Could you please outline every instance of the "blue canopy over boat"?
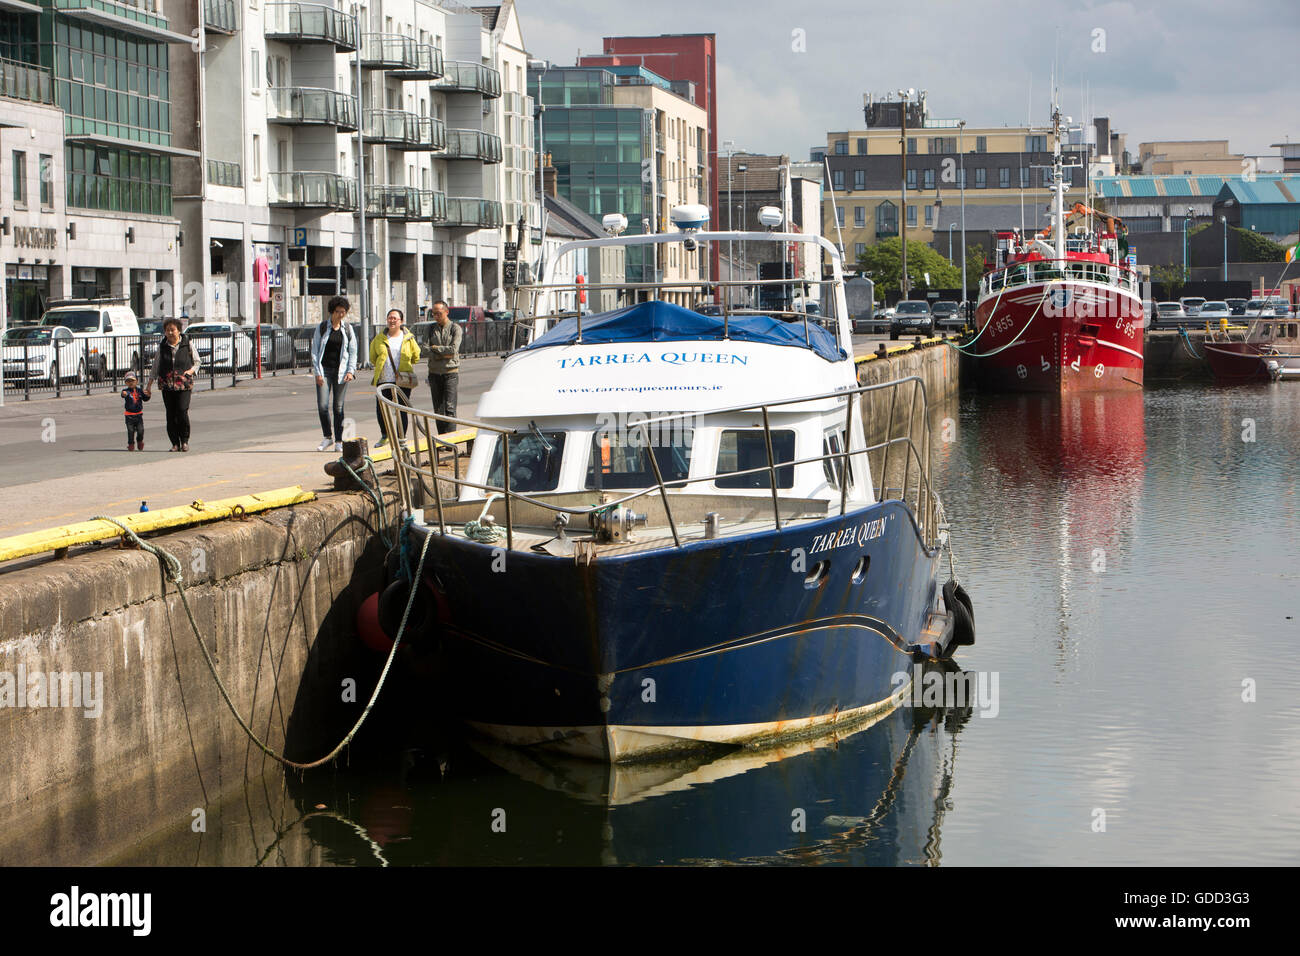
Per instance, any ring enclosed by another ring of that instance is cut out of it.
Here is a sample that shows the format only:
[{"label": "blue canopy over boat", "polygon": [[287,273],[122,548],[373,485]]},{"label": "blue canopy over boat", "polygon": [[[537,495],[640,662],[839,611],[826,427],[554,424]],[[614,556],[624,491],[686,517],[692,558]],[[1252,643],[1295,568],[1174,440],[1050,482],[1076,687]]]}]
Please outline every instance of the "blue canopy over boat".
[{"label": "blue canopy over boat", "polygon": [[[670,303],[650,301],[587,317],[582,322],[582,344],[621,343],[643,341],[707,341],[724,339],[724,321],[722,316],[707,316]],[[806,336],[804,322],[786,322],[766,314],[731,315],[726,325],[726,339],[811,349],[827,362],[840,361],[847,357],[831,333],[809,319]],[[578,339],[578,320],[571,318],[560,321],[524,350],[576,343]]]}]

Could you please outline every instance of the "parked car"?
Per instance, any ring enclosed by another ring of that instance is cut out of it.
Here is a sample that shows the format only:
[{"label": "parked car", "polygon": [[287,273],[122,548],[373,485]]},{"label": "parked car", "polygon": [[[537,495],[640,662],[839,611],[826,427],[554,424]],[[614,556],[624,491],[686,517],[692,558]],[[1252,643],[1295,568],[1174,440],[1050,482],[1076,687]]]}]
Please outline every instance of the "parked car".
[{"label": "parked car", "polygon": [[[293,364],[295,350],[293,341],[282,327],[275,323],[260,323],[260,364],[266,368],[282,368]],[[257,334],[257,327],[246,329],[251,338]],[[310,336],[307,343],[310,348]]]},{"label": "parked car", "polygon": [[109,375],[123,375],[128,371],[140,371],[139,337],[140,333],[136,316],[129,306],[106,303],[94,300],[63,303],[46,311],[41,318],[41,326],[49,328],[64,327],[70,330],[75,339],[87,342],[82,348],[82,361],[87,363],[86,373],[101,380]]},{"label": "parked car", "polygon": [[1204,297],[1192,296],[1180,298],[1179,302],[1182,307],[1184,312],[1187,317],[1195,317],[1199,315],[1203,306],[1206,301]]},{"label": "parked car", "polygon": [[1199,315],[1200,318],[1207,321],[1230,317],[1232,312],[1226,301],[1222,300],[1207,300],[1201,307]]},{"label": "parked car", "polygon": [[296,366],[309,368],[311,364],[311,344],[315,329],[315,325],[297,326],[287,331],[293,347]]},{"label": "parked car", "polygon": [[159,345],[163,339],[163,319],[153,318],[149,319],[139,319],[141,366],[142,370],[146,370],[151,367],[158,350]]},{"label": "parked car", "polygon": [[239,369],[246,369],[251,366],[253,351],[252,341],[246,330],[231,322],[206,322],[193,325],[185,330],[200,364],[201,371],[205,373],[218,370],[229,370],[233,367]]},{"label": "parked car", "polygon": [[708,303],[697,306],[695,310],[698,314],[706,316],[712,316],[719,317],[723,315],[723,310],[722,306],[714,303]]},{"label": "parked car", "polygon": [[904,332],[913,332],[931,336],[934,331],[934,321],[928,302],[921,300],[906,300],[899,303],[890,323],[890,339],[895,340]]},{"label": "parked car", "polygon": [[68,327],[29,326],[9,329],[4,333],[2,355],[4,377],[7,383],[23,383],[43,382],[53,386],[56,379],[84,384],[86,373],[83,348]]},{"label": "parked car", "polygon": [[1156,302],[1153,318],[1153,326],[1176,324],[1186,319],[1187,317],[1180,302],[1172,301]]},{"label": "parked car", "polygon": [[513,321],[514,317],[514,310],[501,310],[499,311],[489,311],[486,313],[489,320],[509,322]]},{"label": "parked car", "polygon": [[1274,315],[1272,305],[1268,300],[1255,298],[1248,301],[1246,308],[1243,314],[1247,317],[1270,317]]},{"label": "parked car", "polygon": [[487,321],[486,311],[480,306],[449,307],[449,318],[463,325],[470,323]]},{"label": "parked car", "polygon": [[1225,300],[1229,307],[1233,316],[1240,316],[1245,314],[1248,300],[1244,298],[1229,298]]},{"label": "parked car", "polygon": [[1281,296],[1269,296],[1267,300],[1272,308],[1274,316],[1281,317],[1286,317],[1291,315],[1292,311],[1289,301]]},{"label": "parked car", "polygon": [[935,329],[945,329],[961,330],[965,325],[965,318],[961,311],[959,303],[949,300],[942,300],[934,303],[931,309]]}]

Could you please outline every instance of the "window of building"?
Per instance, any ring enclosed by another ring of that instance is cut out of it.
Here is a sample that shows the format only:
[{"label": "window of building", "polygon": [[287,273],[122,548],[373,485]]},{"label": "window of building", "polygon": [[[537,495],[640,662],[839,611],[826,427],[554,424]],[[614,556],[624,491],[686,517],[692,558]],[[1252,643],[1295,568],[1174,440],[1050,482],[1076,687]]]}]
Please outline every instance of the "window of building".
[{"label": "window of building", "polygon": [[1020,188],[1028,188],[1030,181],[1030,169],[1026,167],[1021,167],[1019,170],[1019,178]]},{"label": "window of building", "polygon": [[47,208],[53,206],[53,180],[54,172],[52,155],[42,154],[39,157],[39,192],[41,206]]},{"label": "window of building", "polygon": [[987,184],[987,168],[980,167],[975,169],[975,188],[979,189],[986,188]]},{"label": "window of building", "polygon": [[866,155],[868,151],[867,138],[857,138],[857,155]]},{"label": "window of building", "polygon": [[1010,167],[999,167],[999,188],[1010,188]]},{"label": "window of building", "polygon": [[25,206],[27,201],[26,182],[26,157],[25,152],[15,150],[12,154],[13,196],[13,204]]},{"label": "window of building", "polygon": [[898,231],[897,208],[892,202],[886,201],[876,206],[876,232],[878,236],[896,235]]},{"label": "window of building", "polygon": [[865,207],[861,206],[854,206],[854,227],[861,228],[865,226]]},{"label": "window of building", "polygon": [[934,206],[930,205],[926,205],[924,208],[924,224],[928,227],[932,227],[934,222]]},{"label": "window of building", "polygon": [[915,204],[908,204],[906,213],[907,223],[908,227],[915,227],[917,224],[917,208]]},{"label": "window of building", "polygon": [[262,175],[261,142],[261,138],[259,134],[252,134],[252,158],[253,180],[260,180]]},{"label": "window of building", "polygon": [[836,213],[838,225],[842,228],[845,224],[845,209],[841,206],[836,206]]},{"label": "window of building", "polygon": [[917,177],[917,170],[914,168],[909,168],[906,173],[906,188],[911,189],[916,189],[918,180]]},{"label": "window of building", "polygon": [[1042,185],[1046,188],[1052,186],[1052,170],[1048,168],[1044,168],[1042,171]]},{"label": "window of building", "polygon": [[1025,151],[1030,153],[1046,151],[1046,135],[1027,135],[1025,139]]},{"label": "window of building", "polygon": [[848,155],[848,144],[847,140],[836,140],[834,146],[835,155]]},{"label": "window of building", "polygon": [[935,188],[935,170],[931,169],[927,169],[923,171],[923,185],[926,190],[931,190]]},{"label": "window of building", "polygon": [[987,151],[987,136],[976,136],[976,152],[983,153]]},{"label": "window of building", "polygon": [[912,154],[916,154],[917,150],[917,142],[915,137],[909,137],[907,141],[907,153]]},{"label": "window of building", "polygon": [[843,191],[844,187],[844,170],[833,170],[833,185],[834,189]]},{"label": "window of building", "polygon": [[859,242],[855,244],[855,258],[860,259],[865,254],[866,248],[866,243]]},{"label": "window of building", "polygon": [[864,169],[854,170],[854,190],[865,190],[866,186],[866,178]]},{"label": "window of building", "polygon": [[260,70],[260,52],[256,49],[250,49],[250,75],[251,79],[250,86],[253,92],[259,91],[261,87]]}]

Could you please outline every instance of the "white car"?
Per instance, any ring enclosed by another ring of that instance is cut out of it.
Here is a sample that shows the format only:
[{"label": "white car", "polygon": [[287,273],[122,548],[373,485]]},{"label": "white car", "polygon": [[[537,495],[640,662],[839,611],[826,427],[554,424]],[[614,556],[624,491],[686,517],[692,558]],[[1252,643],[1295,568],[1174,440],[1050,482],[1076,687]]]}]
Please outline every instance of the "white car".
[{"label": "white car", "polygon": [[1208,300],[1200,307],[1199,318],[1207,320],[1215,320],[1231,317],[1231,309],[1227,302],[1222,300]]},{"label": "white car", "polygon": [[228,322],[206,322],[189,326],[183,332],[189,340],[203,372],[232,368],[232,349],[234,358],[233,368],[248,369],[252,363],[253,347],[246,330],[236,324]]},{"label": "white car", "polygon": [[1187,317],[1194,317],[1199,315],[1206,301],[1203,297],[1191,296],[1189,297],[1180,297],[1179,303]]},{"label": "white car", "polygon": [[1246,309],[1244,314],[1249,317],[1270,317],[1274,315],[1273,306],[1269,300],[1256,298],[1250,300],[1247,304]]},{"label": "white car", "polygon": [[32,326],[8,329],[4,334],[2,356],[5,382],[42,382],[53,386],[56,379],[84,384],[88,372],[85,360],[84,348],[67,327]]},{"label": "white car", "polygon": [[1181,303],[1176,301],[1156,302],[1152,326],[1156,326],[1166,323],[1175,323],[1187,317],[1183,310]]}]

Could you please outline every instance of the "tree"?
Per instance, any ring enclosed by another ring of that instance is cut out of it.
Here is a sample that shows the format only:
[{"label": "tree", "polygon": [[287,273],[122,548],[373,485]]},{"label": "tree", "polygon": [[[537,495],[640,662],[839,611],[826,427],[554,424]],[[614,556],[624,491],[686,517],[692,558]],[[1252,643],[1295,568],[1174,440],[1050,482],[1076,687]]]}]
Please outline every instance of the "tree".
[{"label": "tree", "polygon": [[1284,261],[1286,247],[1266,238],[1251,230],[1233,227],[1232,231],[1237,237],[1238,261],[1243,262],[1279,262]]},{"label": "tree", "polygon": [[1163,286],[1166,296],[1170,299],[1175,299],[1188,279],[1189,270],[1180,263],[1165,265],[1154,265],[1151,269],[1151,280]]},{"label": "tree", "polygon": [[[919,241],[908,241],[908,274],[911,288],[957,288],[961,282],[960,268],[955,266],[931,247]],[[860,273],[874,281],[879,290],[901,290],[901,240],[895,236],[868,247],[857,260]],[[930,283],[925,282],[926,272],[930,277]]]}]

